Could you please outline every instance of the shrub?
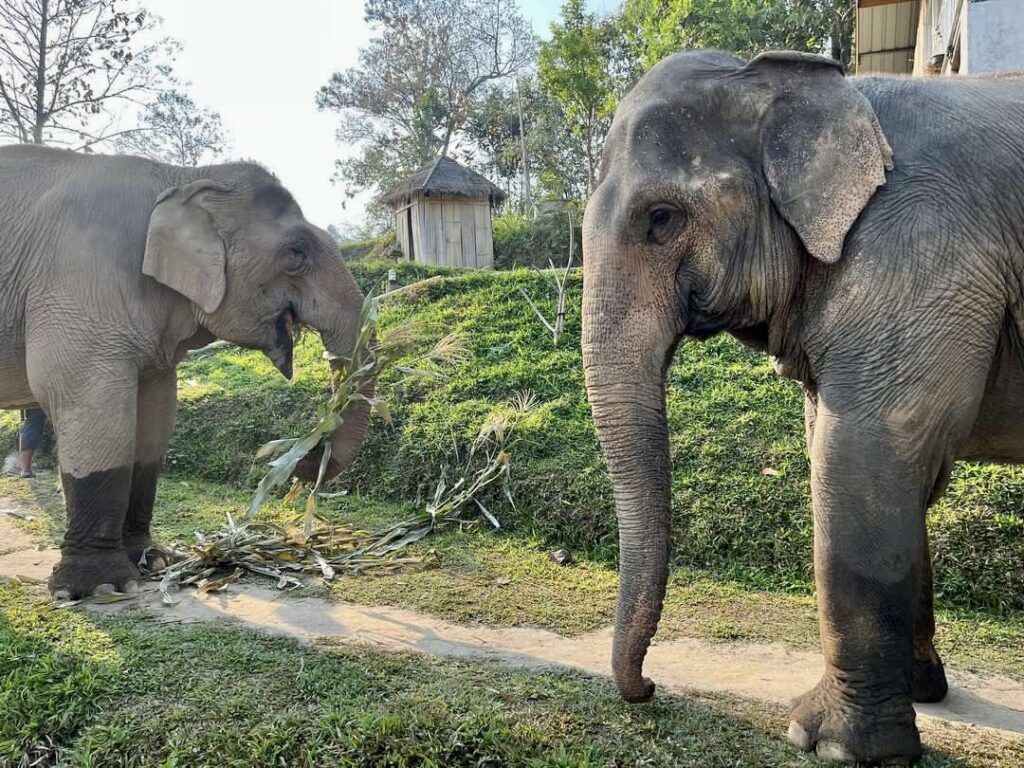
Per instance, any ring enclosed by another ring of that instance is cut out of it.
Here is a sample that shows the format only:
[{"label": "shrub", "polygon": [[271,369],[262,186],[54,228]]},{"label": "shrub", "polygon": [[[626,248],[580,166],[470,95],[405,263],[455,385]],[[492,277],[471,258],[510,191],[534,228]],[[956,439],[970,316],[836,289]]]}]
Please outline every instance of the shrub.
[{"label": "shrub", "polygon": [[[517,213],[509,213],[498,217],[493,220],[495,268],[505,270],[521,267],[547,268],[552,261],[556,266],[565,265],[570,246],[568,211],[546,213],[534,219]],[[581,240],[579,216],[574,211],[575,241],[575,257],[578,265],[581,251],[580,244]]]},{"label": "shrub", "polygon": [[368,259],[363,261],[353,263],[348,265],[350,271],[365,294],[372,290],[378,294],[383,293],[388,274],[391,270],[395,271],[399,285],[404,286],[438,275],[451,275],[456,274],[456,270],[452,268],[427,265],[404,261],[372,260]]},{"label": "shrub", "polygon": [[350,263],[364,259],[373,249],[376,243],[376,238],[348,242],[340,244],[338,247],[343,260]]},{"label": "shrub", "polygon": [[344,261],[350,264],[364,260],[374,261],[387,260],[395,261],[402,255],[397,246],[397,238],[395,232],[391,230],[380,236],[363,240],[346,243],[339,245],[339,250]]}]

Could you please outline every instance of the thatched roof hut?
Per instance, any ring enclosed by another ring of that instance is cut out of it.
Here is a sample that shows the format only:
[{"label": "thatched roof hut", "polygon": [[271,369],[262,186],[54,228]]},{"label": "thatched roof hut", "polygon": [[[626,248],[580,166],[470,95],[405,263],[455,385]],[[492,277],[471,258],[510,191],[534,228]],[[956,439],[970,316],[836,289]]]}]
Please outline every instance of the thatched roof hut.
[{"label": "thatched roof hut", "polygon": [[491,224],[491,209],[507,197],[501,189],[476,172],[446,157],[441,157],[402,182],[379,199],[395,211],[397,240],[406,259],[422,263],[459,267],[493,268],[493,242]]}]

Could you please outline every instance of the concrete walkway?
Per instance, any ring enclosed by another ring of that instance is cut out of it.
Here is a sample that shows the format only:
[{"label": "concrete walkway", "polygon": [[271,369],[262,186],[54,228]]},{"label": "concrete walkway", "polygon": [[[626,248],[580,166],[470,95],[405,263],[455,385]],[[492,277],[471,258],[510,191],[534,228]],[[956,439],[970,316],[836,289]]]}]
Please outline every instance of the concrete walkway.
[{"label": "concrete walkway", "polygon": [[[450,657],[467,657],[534,668],[563,665],[601,676],[610,676],[611,628],[580,636],[564,637],[544,630],[457,625],[402,609],[366,607],[292,595],[249,583],[235,583],[226,592],[197,596],[194,590],[182,590],[178,606],[162,605],[155,584],[147,584],[138,598],[120,603],[85,605],[89,611],[107,614],[146,608],[159,622],[228,621],[314,644],[320,641],[369,644],[384,650],[417,652]],[[675,692],[700,691],[722,693],[774,703],[785,703],[817,684],[823,667],[820,655],[777,644],[715,643],[689,639],[653,643],[644,670],[662,689]],[[941,704],[916,705],[924,732],[938,721],[964,723],[999,731],[1002,737],[1024,742],[1024,683],[1005,677],[949,670],[951,692]],[[28,581],[46,579],[59,555],[54,549],[36,550],[30,538],[17,528],[8,512],[19,510],[12,501],[0,498],[0,577],[26,576]]]}]

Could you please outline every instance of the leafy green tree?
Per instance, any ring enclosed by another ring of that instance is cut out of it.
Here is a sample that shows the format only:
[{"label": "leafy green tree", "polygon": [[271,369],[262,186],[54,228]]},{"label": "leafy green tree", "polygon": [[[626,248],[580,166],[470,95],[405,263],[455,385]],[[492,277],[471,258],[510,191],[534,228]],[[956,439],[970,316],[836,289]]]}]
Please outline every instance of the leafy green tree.
[{"label": "leafy green tree", "polygon": [[614,21],[600,19],[594,14],[586,12],[583,0],[566,0],[561,9],[561,21],[551,24],[551,39],[540,46],[538,66],[539,79],[543,88],[560,106],[571,132],[580,142],[587,164],[587,193],[592,190],[596,177],[601,149],[611,121],[617,94],[616,82],[613,75],[614,41],[619,31]]},{"label": "leafy green tree", "polygon": [[184,92],[177,90],[162,92],[156,101],[145,107],[137,130],[119,137],[115,144],[118,152],[140,155],[155,160],[181,166],[194,167],[210,162],[225,150],[226,136],[222,127],[220,116],[217,112],[201,108]]},{"label": "leafy green tree", "polygon": [[718,48],[749,57],[768,49],[789,49],[830,54],[848,66],[850,62],[855,8],[854,0],[626,0],[621,17],[622,31],[633,59],[641,70],[645,70],[667,55],[683,49],[700,48]]},{"label": "leafy green tree", "polygon": [[342,118],[337,134],[340,141],[357,147],[357,155],[336,163],[336,178],[347,185],[350,195],[366,189],[382,192],[407,174],[442,154],[456,153],[474,100],[486,85],[515,75],[532,61],[535,39],[513,0],[366,0],[365,16],[376,34],[360,52],[357,66],[334,74],[316,95],[320,109],[339,112]]},{"label": "leafy green tree", "polygon": [[[515,87],[505,84],[492,86],[474,105],[466,129],[467,136],[473,143],[472,163],[488,174],[508,192],[512,206],[528,213],[532,202],[545,199],[577,199],[584,196],[587,190],[587,166],[582,144],[572,131],[561,107],[540,85],[536,77],[521,77]],[[524,153],[530,178],[531,200],[525,199],[523,176]]]}]

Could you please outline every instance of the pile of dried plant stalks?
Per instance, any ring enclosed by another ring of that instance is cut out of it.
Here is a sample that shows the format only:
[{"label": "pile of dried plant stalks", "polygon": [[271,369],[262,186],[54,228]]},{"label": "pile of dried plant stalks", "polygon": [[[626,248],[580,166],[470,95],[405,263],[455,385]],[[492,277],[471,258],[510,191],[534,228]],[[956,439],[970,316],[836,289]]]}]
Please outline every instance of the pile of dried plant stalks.
[{"label": "pile of dried plant stalks", "polygon": [[[465,362],[471,353],[458,335],[445,336],[430,352],[415,359],[414,367],[397,365],[397,360],[409,354],[417,338],[410,323],[400,325],[376,342],[377,303],[368,297],[362,311],[361,330],[350,361],[344,361],[332,375],[332,395],[321,408],[317,424],[304,436],[271,441],[258,450],[257,460],[267,460],[268,470],[262,479],[244,516],[239,521],[228,513],[225,528],[212,534],[196,533],[194,543],[171,551],[171,565],[155,573],[165,604],[178,602],[171,592],[185,585],[194,585],[200,593],[223,590],[248,572],[274,578],[281,589],[303,587],[300,574],[316,574],[328,581],[345,574],[427,567],[439,561],[433,550],[421,555],[401,555],[407,548],[442,527],[474,525],[483,517],[497,529],[499,522],[478,498],[484,489],[500,481],[506,497],[513,504],[509,483],[509,444],[517,424],[537,403],[533,396],[524,392],[494,409],[485,420],[457,480],[448,483],[448,467],[442,467],[431,502],[414,518],[376,531],[367,531],[326,520],[317,515],[321,481],[330,457],[330,436],[342,422],[345,409],[356,400],[366,400],[386,419],[390,418],[381,399],[363,396],[363,385],[393,365],[407,376],[430,377],[439,375],[443,366]],[[255,518],[273,491],[291,480],[291,486],[283,501],[292,504],[305,494],[305,510],[292,524],[280,525]],[[291,476],[300,459],[318,449],[323,451],[317,483],[303,483]]]}]

